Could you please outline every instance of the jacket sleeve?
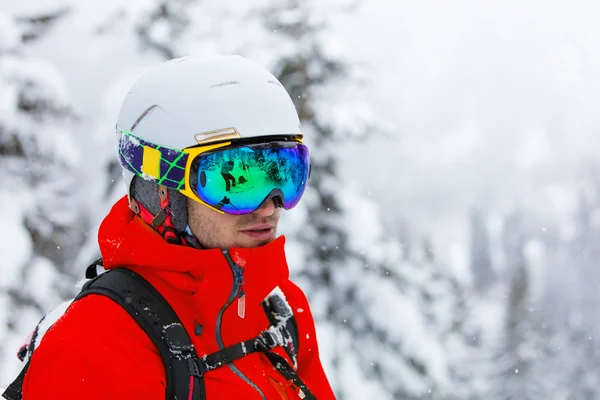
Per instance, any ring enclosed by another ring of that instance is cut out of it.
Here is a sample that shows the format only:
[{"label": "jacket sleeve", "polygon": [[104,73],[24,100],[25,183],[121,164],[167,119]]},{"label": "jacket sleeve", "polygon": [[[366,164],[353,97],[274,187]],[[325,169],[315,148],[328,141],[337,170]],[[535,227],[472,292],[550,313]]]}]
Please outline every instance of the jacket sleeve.
[{"label": "jacket sleeve", "polygon": [[79,400],[124,399],[165,400],[166,377],[162,359],[145,333],[121,306],[102,296],[90,295],[70,305],[67,311],[45,335],[33,355],[23,383],[23,400]]},{"label": "jacket sleeve", "polygon": [[320,359],[319,354],[315,325],[308,301],[303,291],[291,281],[287,281],[283,289],[287,300],[294,313],[298,328],[299,343],[298,366],[298,375],[307,385],[316,397],[320,400],[335,400],[335,396],[325,373]]}]

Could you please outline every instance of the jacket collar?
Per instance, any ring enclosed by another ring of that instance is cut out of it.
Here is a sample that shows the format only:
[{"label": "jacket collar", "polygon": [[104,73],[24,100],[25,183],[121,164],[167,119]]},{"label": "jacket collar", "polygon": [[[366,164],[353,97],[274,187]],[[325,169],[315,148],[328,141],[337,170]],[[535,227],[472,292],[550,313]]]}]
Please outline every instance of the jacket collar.
[{"label": "jacket collar", "polygon": [[[139,218],[129,209],[126,195],[116,203],[101,224],[98,235],[101,254],[106,269],[130,266],[142,273],[156,274],[169,285],[181,290],[194,293],[209,283],[214,284],[231,274],[223,272],[223,268],[230,272],[230,267],[220,249],[197,249],[167,243],[161,236]],[[231,248],[229,252],[234,262],[244,269],[244,288],[249,300],[259,303],[278,285],[289,277],[289,271],[284,252],[285,237],[281,236],[268,244],[254,248]],[[224,290],[230,290],[229,284],[224,282]]]}]

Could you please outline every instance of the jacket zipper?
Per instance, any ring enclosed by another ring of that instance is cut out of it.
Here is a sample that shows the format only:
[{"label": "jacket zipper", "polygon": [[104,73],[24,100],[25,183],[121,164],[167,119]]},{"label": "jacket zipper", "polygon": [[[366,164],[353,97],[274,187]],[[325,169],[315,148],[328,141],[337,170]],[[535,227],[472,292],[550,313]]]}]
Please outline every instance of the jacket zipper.
[{"label": "jacket zipper", "polygon": [[[227,249],[223,249],[222,252],[229,265],[234,276],[234,280],[232,290],[226,303],[220,310],[217,316],[216,327],[216,336],[218,345],[221,350],[225,348],[221,333],[222,323],[222,318],[225,311],[233,302],[237,298],[240,303],[244,306],[244,298],[245,294],[242,288],[243,283],[244,285],[243,269],[232,260]],[[267,400],[264,394],[256,384],[254,383],[247,377],[232,363],[228,363],[227,366],[236,375],[252,387],[259,393],[263,400]],[[238,304],[238,315],[243,318],[243,313],[240,313],[240,304]]]}]

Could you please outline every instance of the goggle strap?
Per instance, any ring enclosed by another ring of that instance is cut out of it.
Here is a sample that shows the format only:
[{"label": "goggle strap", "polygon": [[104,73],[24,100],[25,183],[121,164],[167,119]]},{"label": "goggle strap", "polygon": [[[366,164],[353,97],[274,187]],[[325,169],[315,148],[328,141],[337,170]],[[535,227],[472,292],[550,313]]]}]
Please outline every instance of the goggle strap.
[{"label": "goggle strap", "polygon": [[182,190],[185,185],[185,167],[187,163],[187,154],[180,150],[160,146],[147,141],[132,134],[126,131],[121,131],[121,137],[119,141],[119,154],[121,165],[125,168],[138,176],[148,180],[149,178],[160,185],[177,190]]}]

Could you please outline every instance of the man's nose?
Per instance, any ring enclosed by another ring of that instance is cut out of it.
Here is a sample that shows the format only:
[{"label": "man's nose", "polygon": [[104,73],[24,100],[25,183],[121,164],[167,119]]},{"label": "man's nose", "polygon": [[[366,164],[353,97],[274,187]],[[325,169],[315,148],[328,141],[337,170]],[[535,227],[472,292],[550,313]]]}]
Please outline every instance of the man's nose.
[{"label": "man's nose", "polygon": [[260,208],[255,211],[255,213],[261,216],[266,217],[273,215],[277,207],[276,207],[273,199],[270,199],[264,203]]}]

